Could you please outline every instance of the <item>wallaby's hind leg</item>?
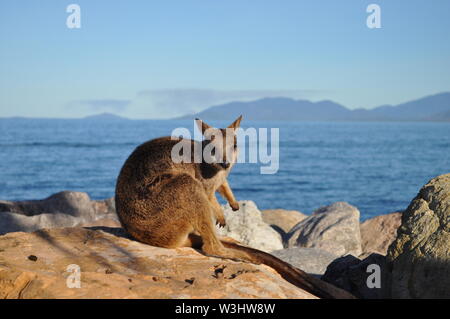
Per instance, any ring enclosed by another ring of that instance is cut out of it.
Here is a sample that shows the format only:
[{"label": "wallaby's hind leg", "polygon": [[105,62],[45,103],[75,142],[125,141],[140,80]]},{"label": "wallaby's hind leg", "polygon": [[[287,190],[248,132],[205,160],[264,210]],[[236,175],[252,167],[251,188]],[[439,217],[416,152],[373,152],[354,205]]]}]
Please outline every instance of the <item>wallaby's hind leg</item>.
[{"label": "wallaby's hind leg", "polygon": [[185,246],[188,238],[193,229],[189,222],[188,222],[182,218],[174,218],[170,221],[163,218],[157,223],[161,226],[155,227],[150,221],[150,225],[146,225],[146,220],[140,222],[139,228],[135,227],[127,228],[128,233],[132,234],[132,237],[141,242],[154,246],[168,248],[176,248]]},{"label": "wallaby's hind leg", "polygon": [[201,237],[203,242],[202,249],[203,252],[209,255],[219,257],[237,260],[252,261],[249,255],[242,251],[235,250],[224,247],[222,243],[217,236],[216,231],[210,211],[211,207],[204,207],[204,210],[199,210],[196,212],[200,215],[197,221],[197,225],[193,225]]}]

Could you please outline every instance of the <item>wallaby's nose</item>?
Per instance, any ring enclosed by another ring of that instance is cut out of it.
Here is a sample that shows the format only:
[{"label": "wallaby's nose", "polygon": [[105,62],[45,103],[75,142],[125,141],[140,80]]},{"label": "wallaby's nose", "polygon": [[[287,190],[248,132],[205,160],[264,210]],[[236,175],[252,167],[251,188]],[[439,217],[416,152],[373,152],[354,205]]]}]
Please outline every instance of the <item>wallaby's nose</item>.
[{"label": "wallaby's nose", "polygon": [[230,167],[230,163],[228,162],[224,162],[220,164],[222,167],[226,169]]}]

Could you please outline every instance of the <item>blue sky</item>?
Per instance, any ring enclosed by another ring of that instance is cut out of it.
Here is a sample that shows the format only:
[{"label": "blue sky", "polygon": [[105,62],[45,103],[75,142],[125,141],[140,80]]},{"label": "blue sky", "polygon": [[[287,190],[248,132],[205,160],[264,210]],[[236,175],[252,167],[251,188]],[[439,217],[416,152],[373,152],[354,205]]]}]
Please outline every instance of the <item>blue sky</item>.
[{"label": "blue sky", "polygon": [[[103,112],[111,112],[133,118],[166,118],[194,112],[209,106],[235,100],[251,100],[267,96],[284,96],[314,100],[330,99],[352,108],[369,108],[384,104],[396,104],[427,95],[450,90],[450,0],[395,0],[383,1],[341,0],[283,0],[213,1],[209,0],[149,1],[110,1],[92,0],[48,1],[1,0],[0,8],[0,116],[77,117]],[[381,29],[369,29],[366,25],[366,6],[376,2],[381,8]],[[67,7],[71,2],[81,6],[81,29],[66,28]]]}]

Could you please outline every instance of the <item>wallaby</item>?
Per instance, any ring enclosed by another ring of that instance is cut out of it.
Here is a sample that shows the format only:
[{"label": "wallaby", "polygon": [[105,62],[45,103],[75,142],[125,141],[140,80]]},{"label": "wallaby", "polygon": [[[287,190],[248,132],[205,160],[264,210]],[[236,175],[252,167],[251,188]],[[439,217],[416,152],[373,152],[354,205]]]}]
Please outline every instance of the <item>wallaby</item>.
[{"label": "wallaby", "polygon": [[[285,279],[295,285],[319,297],[326,298],[353,298],[350,294],[309,275],[285,262],[267,253],[233,243],[220,240],[216,233],[215,223],[224,226],[226,222],[220,205],[215,195],[216,191],[225,198],[233,210],[238,210],[239,206],[226,179],[237,158],[238,153],[236,131],[240,127],[241,116],[225,129],[217,129],[196,118],[197,124],[204,137],[203,141],[169,137],[163,137],[151,140],[137,147],[127,160],[121,170],[117,181],[115,201],[118,216],[123,227],[133,238],[149,245],[168,248],[187,247],[201,248],[206,255],[245,261],[258,264],[263,263],[273,268]],[[173,151],[176,145],[184,145],[195,151],[190,154],[183,154],[184,161],[173,161]]]}]

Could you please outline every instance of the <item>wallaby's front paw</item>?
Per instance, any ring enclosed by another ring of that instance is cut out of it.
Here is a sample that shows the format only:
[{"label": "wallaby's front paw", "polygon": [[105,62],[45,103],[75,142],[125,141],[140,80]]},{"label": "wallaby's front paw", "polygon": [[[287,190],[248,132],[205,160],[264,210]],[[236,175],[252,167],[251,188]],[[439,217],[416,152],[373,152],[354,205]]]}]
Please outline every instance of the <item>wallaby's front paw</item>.
[{"label": "wallaby's front paw", "polygon": [[224,217],[220,218],[219,217],[216,221],[216,224],[221,227],[225,227],[226,225],[226,223]]},{"label": "wallaby's front paw", "polygon": [[234,203],[230,203],[230,205],[233,211],[235,211],[239,210],[240,206],[239,208],[239,203],[237,202],[232,202]]}]

